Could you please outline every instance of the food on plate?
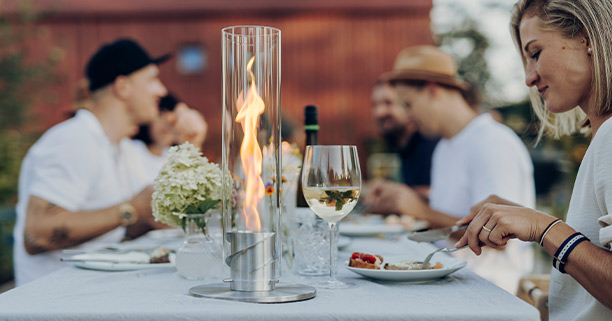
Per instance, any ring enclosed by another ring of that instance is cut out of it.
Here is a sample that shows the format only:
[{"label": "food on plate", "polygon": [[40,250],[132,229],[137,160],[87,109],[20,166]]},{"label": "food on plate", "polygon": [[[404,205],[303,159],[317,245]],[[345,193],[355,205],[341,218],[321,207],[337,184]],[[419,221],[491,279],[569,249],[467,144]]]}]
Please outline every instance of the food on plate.
[{"label": "food on plate", "polygon": [[354,252],[351,257],[349,261],[349,266],[358,268],[371,269],[381,269],[381,265],[383,261],[382,256],[369,254],[358,252]]},{"label": "food on plate", "polygon": [[393,270],[413,270],[436,269],[442,269],[444,265],[437,261],[433,266],[430,264],[423,268],[422,265],[423,262],[406,259],[398,262],[382,264],[384,260],[382,256],[369,254],[358,252],[354,252],[349,261],[349,266],[352,267],[368,269]]},{"label": "food on plate", "polygon": [[167,249],[163,248],[156,248],[152,253],[150,259],[150,263],[170,263],[169,255],[170,253]]},{"label": "food on plate", "polygon": [[406,259],[398,262],[392,263],[388,263],[384,265],[384,269],[389,270],[412,270],[435,269],[440,269],[444,266],[440,262],[436,262],[432,267],[430,263],[424,269],[422,266],[423,262]]},{"label": "food on plate", "polygon": [[399,216],[395,214],[391,214],[386,216],[384,220],[385,224],[394,225],[401,225],[405,228],[407,229],[411,227],[415,222],[415,221],[414,217],[406,215],[403,215]]}]

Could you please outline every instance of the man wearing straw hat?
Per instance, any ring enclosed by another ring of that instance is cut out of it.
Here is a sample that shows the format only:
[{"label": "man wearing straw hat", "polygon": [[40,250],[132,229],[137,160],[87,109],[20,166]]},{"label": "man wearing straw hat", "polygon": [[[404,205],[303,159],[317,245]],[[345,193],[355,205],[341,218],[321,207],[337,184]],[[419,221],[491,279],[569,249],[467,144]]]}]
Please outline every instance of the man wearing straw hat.
[{"label": "man wearing straw hat", "polygon": [[137,43],[128,39],[120,39],[99,48],[89,61],[86,70],[91,96],[91,108],[79,110],[74,117],[51,128],[29,150],[23,162],[20,175],[19,200],[17,207],[17,221],[14,232],[15,240],[15,277],[18,286],[66,266],[60,261],[61,249],[74,247],[91,248],[101,244],[119,242],[124,236],[126,228],[134,227],[138,224],[154,226],[150,205],[153,189],[150,180],[143,171],[141,161],[129,138],[140,124],[148,123],[158,115],[158,101],[168,92],[159,79],[158,64],[168,59],[169,55],[153,58]]},{"label": "man wearing straw hat", "polygon": [[372,106],[372,115],[377,123],[387,148],[398,155],[401,160],[401,182],[411,187],[426,199],[429,193],[432,155],[439,138],[426,137],[420,133],[409,111],[399,98],[393,87],[388,81],[377,81],[372,90],[371,98]]},{"label": "man wearing straw hat", "polygon": [[[432,228],[454,225],[458,219],[469,214],[471,207],[494,194],[528,207],[535,207],[535,193],[532,162],[524,145],[511,129],[493,120],[489,113],[478,115],[462,96],[469,86],[458,77],[456,64],[451,56],[432,46],[423,45],[407,48],[400,52],[396,60],[393,70],[382,75],[381,79],[390,82],[411,113],[421,132],[426,135],[435,135],[443,137],[434,150],[432,162],[430,200],[428,205],[408,187],[400,184],[373,186],[369,201],[375,210],[377,205],[391,207],[399,213],[428,221]],[[513,293],[522,274],[530,272],[533,264],[533,251],[528,245],[512,239],[504,251],[487,248],[479,258],[469,251],[460,251],[455,254],[468,261],[468,268]],[[440,246],[453,246],[448,241]]]}]

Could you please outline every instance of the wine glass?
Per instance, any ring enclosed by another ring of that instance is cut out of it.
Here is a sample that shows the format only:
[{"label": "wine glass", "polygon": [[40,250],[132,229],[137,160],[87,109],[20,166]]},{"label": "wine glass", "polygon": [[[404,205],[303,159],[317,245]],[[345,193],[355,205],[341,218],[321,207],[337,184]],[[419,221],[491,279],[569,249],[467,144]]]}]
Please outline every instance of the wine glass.
[{"label": "wine glass", "polygon": [[302,179],[303,194],[310,208],[314,211],[316,215],[328,222],[330,233],[330,279],[318,285],[323,288],[334,289],[353,287],[354,283],[344,283],[336,279],[336,260],[333,249],[337,246],[335,238],[338,221],[345,217],[356,205],[360,194],[361,184],[361,173],[356,146],[346,146],[338,145],[332,146],[315,145],[306,147],[303,166]]}]

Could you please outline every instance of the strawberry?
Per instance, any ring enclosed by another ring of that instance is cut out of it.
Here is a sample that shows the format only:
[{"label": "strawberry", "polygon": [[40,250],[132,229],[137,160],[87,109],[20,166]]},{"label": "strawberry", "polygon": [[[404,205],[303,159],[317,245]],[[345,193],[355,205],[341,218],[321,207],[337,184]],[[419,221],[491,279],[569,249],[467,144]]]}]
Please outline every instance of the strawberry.
[{"label": "strawberry", "polygon": [[368,263],[374,264],[375,263],[377,258],[374,255],[357,252],[354,252],[351,257],[353,259],[358,259]]},{"label": "strawberry", "polygon": [[364,255],[360,258],[365,262],[367,262],[373,264],[376,262],[376,257],[374,255],[368,254],[362,254]]}]

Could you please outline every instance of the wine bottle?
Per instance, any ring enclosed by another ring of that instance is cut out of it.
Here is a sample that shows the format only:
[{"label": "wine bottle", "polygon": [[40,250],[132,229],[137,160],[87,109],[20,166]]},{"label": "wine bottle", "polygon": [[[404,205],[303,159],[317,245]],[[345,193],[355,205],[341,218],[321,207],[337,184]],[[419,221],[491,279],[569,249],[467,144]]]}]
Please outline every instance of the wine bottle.
[{"label": "wine bottle", "polygon": [[[311,145],[318,145],[318,131],[319,127],[318,123],[317,106],[313,105],[307,105],[304,109],[304,126],[306,141],[304,146],[304,150],[302,150],[302,155],[305,155],[305,150],[306,146]],[[297,207],[309,207],[304,197],[303,193],[301,180],[302,174],[302,168],[298,179],[297,202]]]}]

